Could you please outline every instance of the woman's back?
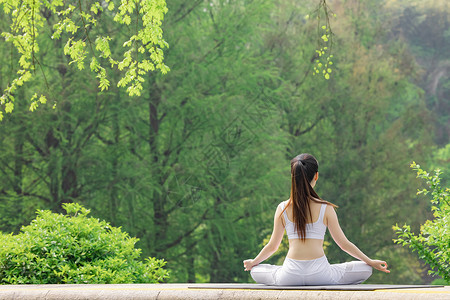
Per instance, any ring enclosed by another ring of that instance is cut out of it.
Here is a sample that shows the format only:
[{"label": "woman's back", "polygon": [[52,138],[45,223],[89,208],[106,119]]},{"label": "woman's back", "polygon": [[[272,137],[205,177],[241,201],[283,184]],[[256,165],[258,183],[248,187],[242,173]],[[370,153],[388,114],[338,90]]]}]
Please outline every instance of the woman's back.
[{"label": "woman's back", "polygon": [[[323,245],[323,239],[311,238],[307,238],[303,241],[298,238],[289,238],[289,250],[287,256],[289,258],[299,260],[309,260],[318,258],[324,256]],[[326,219],[326,209],[325,212],[325,216],[320,220],[320,212],[323,204],[314,201],[310,201],[311,216],[308,216],[307,224],[317,224],[316,227],[319,227],[317,222],[321,221],[324,226],[327,226]],[[287,205],[285,210],[286,216],[281,215],[281,216],[286,222],[285,218],[287,217],[288,224],[284,224],[288,226],[290,222],[293,226],[293,216],[292,205],[288,205],[289,201],[289,199],[281,204],[283,207]],[[280,212],[281,214],[282,208]]]},{"label": "woman's back", "polygon": [[[274,223],[272,235],[268,243],[254,259],[243,261],[245,270],[251,270],[251,275],[256,282],[271,285],[313,285],[336,284],[354,284],[364,282],[372,273],[372,267],[385,272],[389,273],[386,262],[379,260],[372,260],[347,239],[339,224],[336,212],[334,211],[335,205],[321,199],[313,189],[319,177],[317,160],[311,154],[300,154],[291,160],[291,188],[290,199],[281,203],[278,206],[274,216]],[[360,260],[346,263],[330,265],[323,251],[323,240],[327,227],[332,238],[341,249]],[[289,250],[286,258],[282,266],[259,264],[276,252],[283,238],[285,230],[289,239]]]}]

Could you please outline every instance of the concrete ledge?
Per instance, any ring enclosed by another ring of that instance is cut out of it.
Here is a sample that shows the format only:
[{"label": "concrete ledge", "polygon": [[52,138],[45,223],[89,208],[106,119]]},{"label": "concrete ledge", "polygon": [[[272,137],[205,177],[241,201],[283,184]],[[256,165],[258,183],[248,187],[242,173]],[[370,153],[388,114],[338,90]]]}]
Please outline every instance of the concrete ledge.
[{"label": "concrete ledge", "polygon": [[160,300],[171,299],[289,299],[331,299],[336,300],[345,299],[360,300],[383,299],[421,299],[443,299],[450,300],[450,286],[438,288],[402,289],[392,290],[354,291],[310,290],[267,290],[231,289],[195,289],[195,284],[122,284],[118,285],[113,284],[109,285],[0,285],[0,299],[4,300],[15,299],[100,299],[156,299]]}]

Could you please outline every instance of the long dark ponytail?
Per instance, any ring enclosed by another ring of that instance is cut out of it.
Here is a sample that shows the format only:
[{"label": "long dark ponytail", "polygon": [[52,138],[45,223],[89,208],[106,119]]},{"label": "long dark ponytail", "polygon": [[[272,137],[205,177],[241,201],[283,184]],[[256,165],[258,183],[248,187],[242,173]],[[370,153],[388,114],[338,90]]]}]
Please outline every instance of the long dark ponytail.
[{"label": "long dark ponytail", "polygon": [[305,153],[297,156],[291,160],[291,190],[290,199],[285,209],[292,204],[293,206],[293,222],[295,225],[296,230],[302,240],[305,240],[306,234],[306,226],[308,219],[312,221],[312,216],[310,206],[310,200],[319,203],[329,204],[336,208],[337,206],[321,199],[310,184],[318,170],[318,162],[314,156]]}]

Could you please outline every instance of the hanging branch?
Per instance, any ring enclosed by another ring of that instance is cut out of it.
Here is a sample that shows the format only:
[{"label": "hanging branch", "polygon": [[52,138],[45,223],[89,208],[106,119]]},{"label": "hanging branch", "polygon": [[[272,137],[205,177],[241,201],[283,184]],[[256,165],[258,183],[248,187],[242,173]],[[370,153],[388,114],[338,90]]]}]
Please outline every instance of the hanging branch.
[{"label": "hanging branch", "polygon": [[330,21],[330,17],[336,17],[336,16],[331,9],[325,0],[320,0],[320,1],[317,7],[311,14],[316,17],[317,21],[317,46],[315,51],[316,53],[314,60],[314,68],[313,75],[323,75],[325,79],[329,79],[332,71],[332,67],[333,63],[332,59],[333,57],[332,53],[333,39],[334,34],[332,30]]},{"label": "hanging branch", "polygon": [[[117,8],[111,0],[95,1],[84,11],[79,0],[77,7],[62,0],[49,1],[39,0],[0,0],[0,7],[6,15],[10,15],[12,24],[10,32],[2,32],[1,36],[16,49],[20,56],[18,63],[19,67],[15,76],[8,84],[0,98],[0,122],[3,118],[3,112],[10,113],[14,110],[14,95],[17,89],[35,76],[36,62],[39,66],[49,90],[49,86],[44,71],[36,56],[39,51],[39,45],[37,40],[45,25],[44,18],[39,12],[43,6],[58,17],[58,22],[53,26],[54,32],[51,39],[60,39],[63,33],[68,36],[64,48],[64,54],[69,56],[71,60],[69,64],[76,63],[78,69],[84,69],[85,59],[90,56],[90,68],[97,76],[99,89],[103,91],[109,88],[110,83],[106,75],[104,64],[108,64],[125,73],[118,83],[118,87],[125,87],[130,96],[139,95],[143,88],[144,75],[149,72],[158,69],[164,74],[170,70],[164,63],[163,49],[169,46],[163,38],[162,22],[167,11],[166,0],[122,0]],[[132,14],[136,14],[136,29],[124,44],[124,52],[121,59],[113,58],[109,45],[110,37],[98,35],[92,40],[87,29],[96,27],[100,14],[104,10],[109,11],[118,26],[129,26],[132,22]],[[44,95],[34,94],[31,100],[30,111],[35,110],[40,103],[46,103],[47,99]],[[89,45],[90,51],[86,51],[86,40]],[[81,19],[82,26],[75,24]],[[134,50],[136,55],[131,56]],[[102,7],[105,3],[107,8]],[[76,38],[82,34],[80,39]]]}]

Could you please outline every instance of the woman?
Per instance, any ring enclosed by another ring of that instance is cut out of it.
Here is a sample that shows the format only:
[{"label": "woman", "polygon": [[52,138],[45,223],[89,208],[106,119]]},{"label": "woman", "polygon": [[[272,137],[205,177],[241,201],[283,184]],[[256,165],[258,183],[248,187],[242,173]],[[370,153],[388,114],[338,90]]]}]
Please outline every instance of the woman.
[{"label": "woman", "polygon": [[[358,284],[368,279],[372,273],[372,268],[389,273],[386,261],[373,260],[368,257],[347,239],[339,225],[337,216],[334,209],[336,206],[320,198],[313,189],[318,179],[318,162],[311,154],[300,154],[291,161],[291,177],[292,181],[290,199],[279,204],[274,217],[274,229],[269,242],[261,251],[256,258],[243,261],[245,270],[250,272],[253,279],[258,283],[269,285],[323,285],[346,284]],[[323,251],[323,239],[327,227],[333,239],[340,248],[352,256],[360,260],[339,264],[330,265]],[[285,229],[289,239],[289,251],[282,266],[277,266],[260,263],[270,257],[279,248]]]}]

